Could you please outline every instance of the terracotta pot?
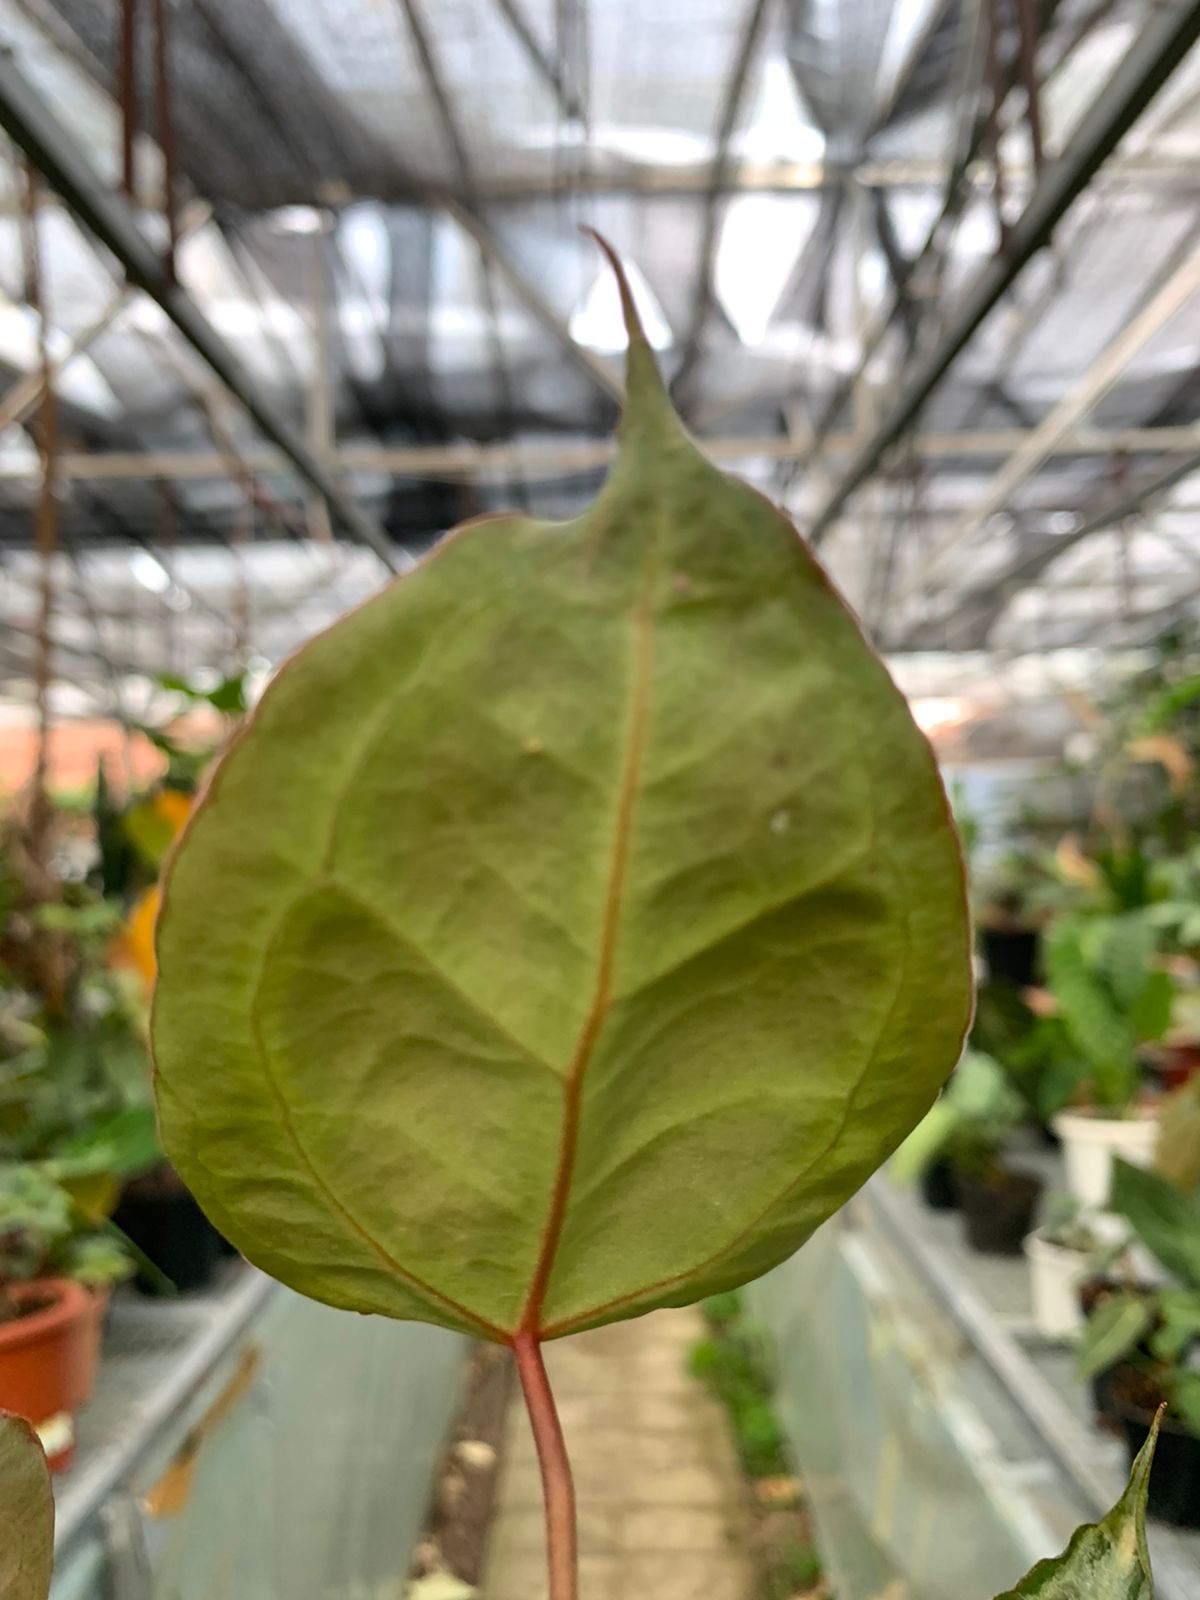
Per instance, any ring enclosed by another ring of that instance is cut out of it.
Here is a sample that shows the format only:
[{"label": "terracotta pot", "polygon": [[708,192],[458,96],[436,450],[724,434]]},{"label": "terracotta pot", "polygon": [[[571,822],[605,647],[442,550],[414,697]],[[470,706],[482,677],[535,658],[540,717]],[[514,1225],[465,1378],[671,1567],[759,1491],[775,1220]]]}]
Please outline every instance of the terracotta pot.
[{"label": "terracotta pot", "polygon": [[82,1285],[66,1279],[48,1279],[9,1287],[8,1293],[19,1304],[39,1307],[13,1321],[0,1324],[0,1406],[27,1419],[40,1429],[51,1423],[43,1438],[52,1471],[69,1466],[73,1445],[72,1413],[85,1401],[94,1378],[100,1315],[95,1297]]}]

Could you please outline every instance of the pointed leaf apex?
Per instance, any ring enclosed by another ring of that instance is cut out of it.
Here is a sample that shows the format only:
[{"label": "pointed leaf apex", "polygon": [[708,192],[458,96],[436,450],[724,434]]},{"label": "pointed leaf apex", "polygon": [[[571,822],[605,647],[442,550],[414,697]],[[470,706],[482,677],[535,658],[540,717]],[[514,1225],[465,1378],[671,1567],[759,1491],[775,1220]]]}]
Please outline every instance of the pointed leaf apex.
[{"label": "pointed leaf apex", "polygon": [[625,326],[631,345],[637,343],[648,344],[626,271],[620,258],[609,242],[595,229],[587,225],[581,225],[580,231],[594,241],[606,258],[617,280]]},{"label": "pointed leaf apex", "polygon": [[1126,1488],[1116,1506],[1099,1522],[1078,1528],[1062,1556],[1039,1562],[1014,1589],[1006,1592],[999,1600],[1154,1600],[1154,1584],[1145,1527],[1150,1472],[1166,1406],[1157,1412],[1147,1440],[1132,1466]]},{"label": "pointed leaf apex", "polygon": [[583,225],[580,230],[593,240],[602,252],[616,277],[624,322],[629,342],[626,365],[626,387],[625,416],[648,424],[653,417],[661,422],[668,419],[678,427],[678,422],[637,308],[629,279],[621,259],[607,240],[593,228]]},{"label": "pointed leaf apex", "polygon": [[1159,1408],[1155,1416],[1146,1442],[1142,1447],[1132,1465],[1127,1493],[1135,1503],[1144,1508],[1150,1475],[1163,1420],[1168,1408],[1165,1401]]}]

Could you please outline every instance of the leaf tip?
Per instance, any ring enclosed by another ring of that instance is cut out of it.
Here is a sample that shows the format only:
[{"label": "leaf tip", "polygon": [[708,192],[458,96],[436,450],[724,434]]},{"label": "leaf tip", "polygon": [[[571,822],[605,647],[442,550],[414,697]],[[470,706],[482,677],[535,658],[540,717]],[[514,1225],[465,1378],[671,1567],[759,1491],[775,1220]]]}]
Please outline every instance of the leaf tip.
[{"label": "leaf tip", "polygon": [[600,232],[589,225],[581,224],[579,230],[596,244],[606,259],[616,279],[620,298],[623,320],[630,345],[640,344],[649,348],[648,342],[624,264],[614,248]]},{"label": "leaf tip", "polygon": [[653,412],[674,418],[674,413],[653,350],[647,337],[624,264],[613,246],[596,229],[582,224],[580,230],[598,246],[615,276],[628,343],[626,362],[626,413],[639,413],[644,417]]}]

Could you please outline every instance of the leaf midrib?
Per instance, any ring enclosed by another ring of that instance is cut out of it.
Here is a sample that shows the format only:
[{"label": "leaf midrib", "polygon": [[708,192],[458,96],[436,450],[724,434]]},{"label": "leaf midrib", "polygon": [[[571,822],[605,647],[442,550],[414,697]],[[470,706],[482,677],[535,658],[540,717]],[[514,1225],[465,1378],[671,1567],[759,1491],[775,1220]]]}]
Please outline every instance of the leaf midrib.
[{"label": "leaf midrib", "polygon": [[566,1218],[577,1153],[585,1075],[612,1001],[616,948],[648,727],[654,637],[652,547],[647,554],[638,601],[632,614],[634,633],[629,717],[620,772],[593,992],[563,1084],[563,1118],[558,1162],[541,1244],[517,1331],[540,1339],[542,1310]]}]

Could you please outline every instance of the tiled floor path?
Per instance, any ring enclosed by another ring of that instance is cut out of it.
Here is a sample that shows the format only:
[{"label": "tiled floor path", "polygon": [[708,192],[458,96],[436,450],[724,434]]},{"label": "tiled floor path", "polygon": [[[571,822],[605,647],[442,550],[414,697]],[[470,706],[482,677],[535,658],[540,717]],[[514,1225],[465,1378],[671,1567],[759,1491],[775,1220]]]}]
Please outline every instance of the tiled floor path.
[{"label": "tiled floor path", "polygon": [[[713,1395],[686,1370],[688,1353],[703,1331],[695,1310],[671,1310],[549,1344],[544,1353],[573,1464],[579,1505],[580,1600],[751,1600],[754,1584],[746,1540],[741,1482],[724,1413]],[[546,1600],[540,1481],[529,1426],[518,1393],[509,1418],[505,1460],[483,1591],[484,1600]]]}]

